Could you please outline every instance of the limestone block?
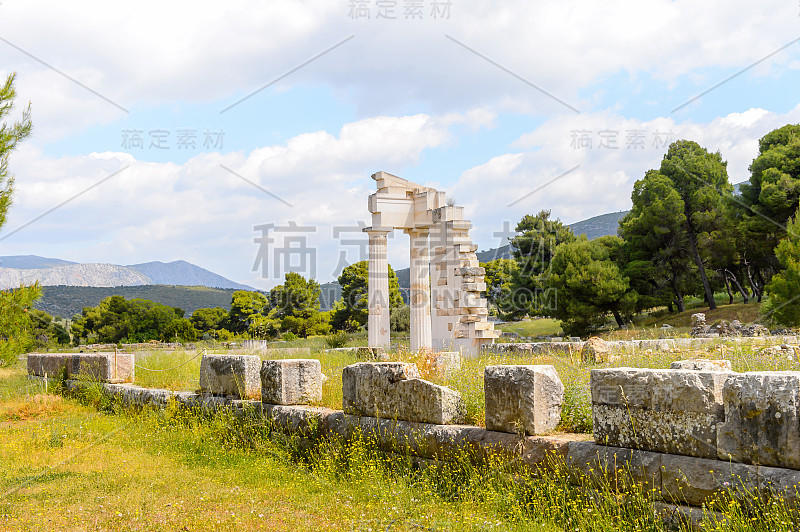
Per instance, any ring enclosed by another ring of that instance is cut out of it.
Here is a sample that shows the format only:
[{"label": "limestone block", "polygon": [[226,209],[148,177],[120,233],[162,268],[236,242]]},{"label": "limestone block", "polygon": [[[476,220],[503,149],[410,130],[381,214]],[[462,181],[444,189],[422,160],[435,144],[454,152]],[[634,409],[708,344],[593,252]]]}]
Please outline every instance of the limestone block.
[{"label": "limestone block", "polygon": [[312,350],[308,347],[282,348],[276,348],[272,347],[264,350],[265,351],[262,356],[269,357],[288,356],[286,355],[299,356],[310,355]]},{"label": "limestone block", "polygon": [[742,374],[731,374],[723,390],[725,417],[719,428],[718,455],[720,459],[753,464],[800,469],[800,420],[797,415],[800,402],[800,372],[750,372]]},{"label": "limestone block", "polygon": [[631,368],[592,369],[591,384],[595,441],[600,444],[715,459],[717,455],[717,426],[723,419],[722,388],[730,373],[681,370],[659,370]]},{"label": "limestone block", "polygon": [[662,497],[669,503],[686,503],[697,506],[710,502],[715,498],[719,500],[725,492],[753,492],[758,480],[757,470],[756,466],[691,457],[665,454],[661,456],[662,470]]},{"label": "limestone block", "polygon": [[584,344],[581,351],[581,358],[584,363],[595,364],[604,362],[608,356],[609,349],[607,343],[601,338],[595,336],[588,339]]},{"label": "limestone block", "polygon": [[261,358],[255,355],[237,355],[205,354],[201,360],[199,385],[201,393],[207,393],[219,395],[233,396],[239,398],[259,398],[261,386],[260,372]]},{"label": "limestone block", "polygon": [[263,361],[260,372],[261,382],[261,398],[264,403],[283,405],[307,404],[322,401],[322,393],[323,377],[320,360],[315,359],[286,359],[282,360],[269,360]]},{"label": "limestone block", "polygon": [[360,362],[344,368],[342,376],[343,382],[343,411],[352,414],[425,423],[446,424],[457,423],[463,420],[465,409],[461,395],[450,389],[421,379],[416,364],[397,362],[388,362],[378,363]]},{"label": "limestone block", "polygon": [[759,491],[764,495],[784,500],[791,507],[797,508],[800,504],[800,471],[782,468],[766,467],[758,467],[758,473]]},{"label": "limestone block", "polygon": [[552,365],[499,365],[485,367],[484,384],[486,407],[485,422],[487,430],[535,435],[553,430],[559,424],[564,392],[564,387]]},{"label": "limestone block", "polygon": [[444,351],[440,352],[436,352],[431,355],[432,360],[431,363],[432,369],[445,374],[448,374],[461,368],[462,366],[462,354],[458,351]]},{"label": "limestone block", "polygon": [[27,366],[28,374],[37,376],[53,378],[58,377],[60,372],[66,368],[66,378],[73,379],[91,380],[110,383],[133,382],[135,373],[134,355],[130,353],[30,353],[27,358]]},{"label": "limestone block", "polygon": [[661,486],[661,453],[598,445],[592,442],[584,441],[569,442],[569,450],[567,456],[567,464],[570,471],[592,479],[604,485],[617,486],[621,489],[630,482],[644,486],[646,490],[655,490],[660,492]]},{"label": "limestone block", "polygon": [[671,363],[670,369],[681,369],[699,371],[721,371],[732,372],[731,360],[692,359],[688,360],[675,361]]},{"label": "limestone block", "polygon": [[30,375],[53,378],[58,376],[61,371],[66,368],[68,373],[71,368],[71,354],[60,354],[50,353],[46,354],[38,353],[31,353],[27,355],[27,373]]}]

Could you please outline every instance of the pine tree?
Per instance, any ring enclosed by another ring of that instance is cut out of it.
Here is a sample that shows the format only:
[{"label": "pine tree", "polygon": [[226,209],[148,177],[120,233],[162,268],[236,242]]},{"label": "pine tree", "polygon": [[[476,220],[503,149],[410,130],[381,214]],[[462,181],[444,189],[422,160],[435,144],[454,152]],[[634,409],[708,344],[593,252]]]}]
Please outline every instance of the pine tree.
[{"label": "pine tree", "polygon": [[780,272],[774,275],[766,288],[767,298],[762,308],[765,318],[786,326],[800,326],[800,223],[797,212],[794,218],[790,218],[786,231],[786,236],[778,245],[775,251],[777,260],[781,267]]}]

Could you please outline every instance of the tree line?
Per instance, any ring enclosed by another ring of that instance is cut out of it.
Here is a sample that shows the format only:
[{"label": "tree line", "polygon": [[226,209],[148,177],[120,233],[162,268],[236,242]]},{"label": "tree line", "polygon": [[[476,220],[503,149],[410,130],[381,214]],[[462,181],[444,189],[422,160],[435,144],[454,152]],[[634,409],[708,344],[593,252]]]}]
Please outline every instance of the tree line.
[{"label": "tree line", "polygon": [[738,295],[745,302],[762,302],[763,319],[786,326],[800,325],[800,243],[795,226],[800,194],[800,125],[787,125],[766,134],[759,142],[759,151],[749,168],[750,177],[735,194],[727,173],[727,164],[719,152],[711,153],[694,141],[682,140],[671,143],[658,168],[649,170],[633,185],[631,210],[620,222],[618,235],[589,240],[576,236],[547,210],[523,217],[516,227],[517,235],[511,240],[513,259],[500,259],[486,263],[487,297],[503,318],[518,319],[528,314],[559,318],[567,334],[585,334],[602,327],[609,315],[621,327],[640,312],[658,307],[684,312],[686,297],[702,297],[710,309],[716,309],[715,293],[724,292],[731,304]]},{"label": "tree line", "polygon": [[[128,300],[118,295],[108,297],[95,307],[85,307],[72,323],[71,330],[74,344],[147,342],[151,340],[185,342],[201,340],[230,340],[234,338],[260,339],[308,337],[328,334],[335,330],[353,332],[365,327],[368,317],[367,287],[368,283],[367,261],[362,261],[344,268],[338,280],[342,287],[342,297],[330,311],[320,311],[320,287],[318,282],[293,272],[287,273],[282,284],[266,292],[240,290],[232,293],[230,311],[220,307],[196,309],[187,319],[182,309],[138,298]],[[393,270],[389,267],[390,302],[392,328],[396,331],[409,330],[409,313],[400,294],[398,280]]]}]

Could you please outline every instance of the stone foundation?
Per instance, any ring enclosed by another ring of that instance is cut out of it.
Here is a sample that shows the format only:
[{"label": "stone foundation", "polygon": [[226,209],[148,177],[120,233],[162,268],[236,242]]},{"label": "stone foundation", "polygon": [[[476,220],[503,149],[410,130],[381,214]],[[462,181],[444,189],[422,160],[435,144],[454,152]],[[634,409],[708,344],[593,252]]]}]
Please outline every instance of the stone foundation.
[{"label": "stone foundation", "polygon": [[66,369],[66,378],[89,380],[111,383],[133,382],[135,373],[134,355],[129,353],[30,353],[27,357],[27,371],[29,375],[54,378]]}]

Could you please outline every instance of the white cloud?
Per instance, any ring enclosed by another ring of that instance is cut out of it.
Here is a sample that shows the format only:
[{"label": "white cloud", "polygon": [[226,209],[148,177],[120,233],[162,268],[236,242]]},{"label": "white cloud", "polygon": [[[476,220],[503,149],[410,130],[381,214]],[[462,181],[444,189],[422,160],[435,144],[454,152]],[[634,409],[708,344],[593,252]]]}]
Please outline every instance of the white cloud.
[{"label": "white cloud", "polygon": [[[796,37],[798,12],[792,1],[772,0],[756,3],[739,0],[677,0],[536,3],[515,0],[499,4],[464,0],[452,3],[449,20],[432,20],[427,6],[422,20],[405,20],[403,6],[398,4],[397,20],[348,18],[348,2],[276,0],[268,3],[243,0],[218,4],[143,1],[123,7],[107,2],[7,2],[0,6],[0,36],[124,107],[185,102],[235,101],[272,81],[349,36],[355,38],[275,84],[278,89],[298,84],[324,84],[361,109],[362,115],[393,113],[419,102],[438,113],[476,107],[521,110],[538,114],[571,113],[568,109],[444,36],[456,39],[569,104],[581,108],[592,105],[592,96],[582,101],[579,92],[592,83],[621,72],[673,81],[684,75],[694,76],[702,89],[718,81],[705,67],[742,67],[761,59]],[[41,140],[60,138],[92,124],[102,124],[125,117],[124,112],[1,41],[0,63],[20,73],[20,95],[35,102]],[[796,68],[791,47],[765,61],[747,75],[767,75],[775,64]],[[258,96],[229,112],[245,114],[257,104]]]},{"label": "white cloud", "polygon": [[[4,229],[4,254],[42,254],[83,261],[133,263],[154,260],[189,260],[234,279],[262,287],[273,286],[275,279],[264,280],[251,270],[257,251],[255,225],[273,223],[283,226],[290,222],[318,228],[308,236],[308,245],[318,247],[319,258],[318,277],[328,281],[338,260],[339,242],[331,238],[333,225],[353,226],[359,220],[369,223],[366,201],[375,184],[368,177],[374,171],[414,165],[422,151],[448,143],[447,121],[424,115],[400,117],[376,117],[344,125],[336,136],[321,132],[301,134],[282,145],[264,147],[248,153],[202,154],[182,165],[136,161],[130,154],[107,153],[49,158],[30,145],[23,145],[11,162],[18,177],[14,208]],[[407,248],[395,246],[393,260],[407,263]],[[60,203],[65,205],[9,236],[14,231]],[[348,248],[348,260],[358,260],[358,246]],[[232,169],[238,176],[220,166]]]}]

